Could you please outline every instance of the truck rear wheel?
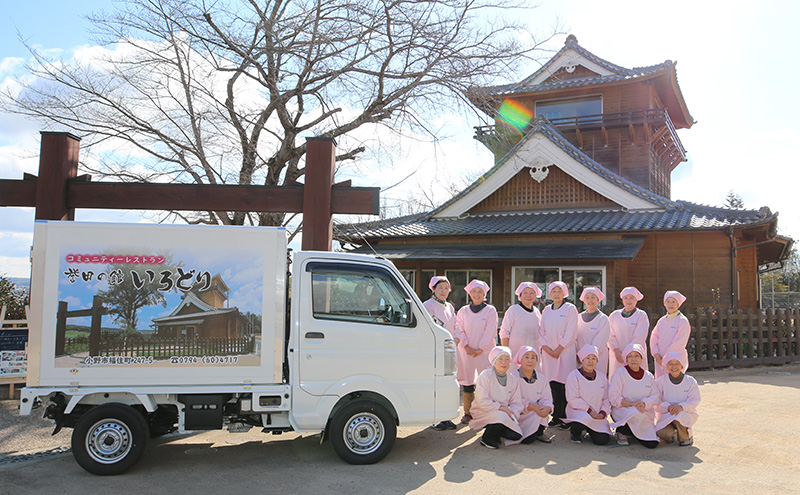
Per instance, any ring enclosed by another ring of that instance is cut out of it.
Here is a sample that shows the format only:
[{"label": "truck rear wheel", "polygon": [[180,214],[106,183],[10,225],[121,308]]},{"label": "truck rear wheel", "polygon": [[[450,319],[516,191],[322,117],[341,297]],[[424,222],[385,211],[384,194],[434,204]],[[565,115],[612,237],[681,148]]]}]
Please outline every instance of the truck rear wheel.
[{"label": "truck rear wheel", "polygon": [[110,404],[93,408],[80,417],[74,429],[71,441],[73,454],[78,464],[88,472],[98,475],[114,475],[124,473],[139,461],[144,452],[149,434],[147,425],[142,415],[132,407],[118,404]]},{"label": "truck rear wheel", "polygon": [[396,437],[396,426],[393,418],[385,408],[375,401],[357,400],[346,405],[335,414],[331,422],[331,439],[334,450],[345,461],[351,464],[373,464],[383,459],[391,450]]}]

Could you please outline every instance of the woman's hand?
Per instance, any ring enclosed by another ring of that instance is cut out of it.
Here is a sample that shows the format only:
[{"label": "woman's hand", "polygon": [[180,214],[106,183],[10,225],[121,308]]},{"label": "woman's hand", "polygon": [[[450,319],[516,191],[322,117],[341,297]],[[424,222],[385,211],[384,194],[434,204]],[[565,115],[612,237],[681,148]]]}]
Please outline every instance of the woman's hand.
[{"label": "woman's hand", "polygon": [[546,346],[542,346],[542,350],[552,357],[557,358],[556,354],[555,356],[553,352],[553,351],[550,347],[545,345]]},{"label": "woman's hand", "polygon": [[668,412],[673,415],[677,415],[678,414],[684,410],[681,405],[670,405],[668,408]]},{"label": "woman's hand", "polygon": [[550,407],[540,406],[538,411],[535,413],[539,416],[543,418],[547,417],[552,412],[552,408]]},{"label": "woman's hand", "polygon": [[621,350],[617,349],[614,349],[614,353],[617,361],[621,364],[625,364],[624,363]]},{"label": "woman's hand", "polygon": [[634,407],[641,413],[644,413],[646,409],[646,405],[645,403],[641,401],[638,401],[634,403]]},{"label": "woman's hand", "polygon": [[593,418],[597,420],[602,420],[606,418],[606,413],[603,411],[598,412],[600,413],[596,413],[590,408],[588,411],[589,415]]},{"label": "woman's hand", "polygon": [[662,356],[658,353],[657,353],[653,355],[654,359],[654,360],[658,365],[662,365]]},{"label": "woman's hand", "polygon": [[551,355],[555,358],[558,359],[563,351],[564,349],[564,347],[560,345],[554,350],[553,351]]},{"label": "woman's hand", "polygon": [[498,409],[506,413],[512,420],[516,422],[517,420],[515,413],[505,406],[502,406]]}]

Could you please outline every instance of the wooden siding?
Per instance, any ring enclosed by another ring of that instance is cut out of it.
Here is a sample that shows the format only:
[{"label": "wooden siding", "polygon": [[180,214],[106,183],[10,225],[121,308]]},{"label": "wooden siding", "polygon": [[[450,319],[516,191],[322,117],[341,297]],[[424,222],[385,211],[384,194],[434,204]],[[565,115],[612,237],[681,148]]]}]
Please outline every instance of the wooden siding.
[{"label": "wooden siding", "polygon": [[582,65],[577,65],[571,74],[564,67],[560,68],[548,78],[545,80],[548,82],[564,80],[585,77],[598,76],[598,74]]},{"label": "wooden siding", "polygon": [[573,178],[556,166],[550,166],[548,176],[540,183],[530,177],[529,168],[524,168],[505,184],[470,210],[471,213],[480,212],[534,210],[573,207],[619,206],[617,204],[596,192]]},{"label": "wooden siding", "polygon": [[[738,278],[738,294],[737,307],[744,309],[749,308],[757,308],[761,307],[760,302],[757,251],[755,245],[747,248],[742,249],[737,252],[736,267]],[[753,240],[740,240],[736,245],[751,244]],[[727,304],[724,300],[720,303]]]},{"label": "wooden siding", "polygon": [[[649,233],[634,261],[613,261],[556,259],[531,262],[524,260],[456,260],[394,261],[399,268],[436,269],[437,274],[443,274],[445,269],[470,268],[491,268],[493,272],[493,302],[500,310],[515,302],[510,296],[511,267],[526,264],[562,266],[599,265],[606,267],[606,287],[609,304],[619,308],[618,292],[625,286],[637,286],[645,296],[644,305],[656,308],[661,306],[663,293],[668,290],[678,290],[687,297],[686,308],[728,305],[731,301],[731,251],[728,235],[723,231],[706,231],[702,232],[671,232]],[[386,244],[449,244],[458,250],[458,245],[472,243],[597,239],[618,239],[625,236],[617,234],[565,234],[557,235],[482,236],[478,238],[424,238],[394,239]],[[746,248],[739,251],[736,264],[739,280],[738,308],[758,308],[758,282],[754,248]],[[741,245],[750,243],[744,240]]]}]

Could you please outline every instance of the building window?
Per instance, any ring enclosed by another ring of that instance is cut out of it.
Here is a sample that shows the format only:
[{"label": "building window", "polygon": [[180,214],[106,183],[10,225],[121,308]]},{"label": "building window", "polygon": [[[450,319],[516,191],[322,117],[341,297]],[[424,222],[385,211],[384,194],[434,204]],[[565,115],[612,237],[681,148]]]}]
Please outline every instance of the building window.
[{"label": "building window", "polygon": [[[516,301],[516,297],[513,292],[520,282],[535,282],[542,291],[546,304],[552,302],[547,295],[547,286],[554,281],[561,280],[567,284],[569,292],[568,301],[576,305],[580,311],[585,310],[585,306],[578,298],[584,287],[589,286],[597,287],[605,293],[605,277],[606,273],[605,268],[601,266],[573,267],[568,266],[560,267],[514,266],[512,272],[511,301]],[[602,302],[600,306],[604,306],[608,299]]]},{"label": "building window", "polygon": [[[492,269],[464,269],[462,270],[446,270],[445,275],[451,283],[451,294],[448,298],[457,310],[462,307],[468,304],[469,299],[464,287],[472,280],[478,279],[488,283],[491,289],[492,284]],[[487,303],[491,304],[492,300],[492,290],[487,295]]]},{"label": "building window", "polygon": [[[542,115],[546,117],[557,125],[573,125],[593,123],[598,123],[602,119],[598,116],[603,113],[602,104],[602,97],[598,95],[576,98],[549,100],[536,102],[536,115]],[[561,119],[571,119],[565,122]]]},{"label": "building window", "polygon": [[415,282],[416,274],[416,270],[412,269],[400,269],[399,271],[408,283],[412,290],[416,292],[416,286]]}]

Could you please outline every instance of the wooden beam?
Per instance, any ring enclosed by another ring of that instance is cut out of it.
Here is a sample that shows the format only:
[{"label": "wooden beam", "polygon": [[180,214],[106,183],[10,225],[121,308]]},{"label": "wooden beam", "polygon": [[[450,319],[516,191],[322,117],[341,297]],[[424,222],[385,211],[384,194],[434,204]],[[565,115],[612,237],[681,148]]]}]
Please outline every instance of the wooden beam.
[{"label": "wooden beam", "polygon": [[575,129],[578,143],[580,149],[583,149],[583,139],[581,130],[578,128]]},{"label": "wooden beam", "polygon": [[357,214],[378,215],[380,212],[380,207],[379,196],[380,188],[376,187],[334,187],[332,188],[331,207],[331,212],[337,214]]},{"label": "wooden beam", "polygon": [[608,147],[609,146],[608,139],[608,135],[607,128],[604,126],[601,127],[601,132],[603,137],[604,147]]},{"label": "wooden beam", "polygon": [[631,141],[632,145],[636,145],[636,133],[634,124],[630,123],[629,126],[629,130],[631,138]]},{"label": "wooden beam", "polygon": [[68,204],[74,208],[85,208],[151,210],[179,210],[202,211],[213,210],[267,212],[301,212],[303,208],[303,186],[251,186],[139,183],[71,182],[68,188]]},{"label": "wooden beam", "polygon": [[[295,186],[252,186],[95,182],[76,182],[74,178],[67,183],[66,207],[73,208],[152,210],[180,210],[201,211],[209,209],[231,211],[279,212],[302,212],[304,185],[299,183]],[[333,186],[331,204],[332,213],[377,215],[379,211],[379,187],[341,187]],[[36,207],[37,180],[0,180],[0,207]]]},{"label": "wooden beam", "polygon": [[36,198],[37,182],[35,179],[31,180],[8,180],[0,179],[0,207],[32,207],[36,206]]}]

